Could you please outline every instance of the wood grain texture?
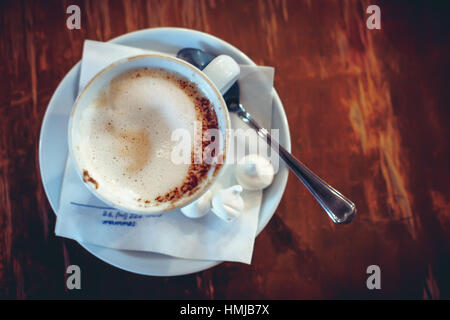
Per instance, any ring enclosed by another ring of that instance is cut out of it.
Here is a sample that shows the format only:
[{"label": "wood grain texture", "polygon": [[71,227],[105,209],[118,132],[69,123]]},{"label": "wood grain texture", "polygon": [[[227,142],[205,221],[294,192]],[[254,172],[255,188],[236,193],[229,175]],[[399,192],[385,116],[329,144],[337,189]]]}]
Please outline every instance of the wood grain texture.
[{"label": "wood grain texture", "polygon": [[[376,1],[249,0],[79,1],[0,1],[0,298],[190,298],[213,299],[236,298],[270,299],[333,298],[450,298],[450,264],[449,115],[449,75],[450,37],[446,2]],[[252,265],[224,263],[212,269],[191,275],[168,278],[145,277],[121,271],[93,257],[73,241],[54,237],[55,217],[47,201],[40,178],[37,147],[41,123],[50,98],[61,79],[81,57],[84,38],[105,41],[130,31],[161,26],[186,27],[210,33],[238,47],[257,63],[276,67],[275,86],[284,104],[290,125],[293,153],[357,204],[359,214],[349,226],[333,225],[304,187],[291,175],[283,199],[274,217],[256,241]],[[82,272],[82,290],[76,292],[65,290],[65,269],[70,264],[80,265]],[[380,265],[382,272],[382,291],[369,291],[366,287],[366,267],[373,264]],[[370,4],[379,4],[382,15],[382,30],[367,30],[365,8]],[[82,14],[81,30],[66,29],[66,8],[71,4],[79,4]]]}]

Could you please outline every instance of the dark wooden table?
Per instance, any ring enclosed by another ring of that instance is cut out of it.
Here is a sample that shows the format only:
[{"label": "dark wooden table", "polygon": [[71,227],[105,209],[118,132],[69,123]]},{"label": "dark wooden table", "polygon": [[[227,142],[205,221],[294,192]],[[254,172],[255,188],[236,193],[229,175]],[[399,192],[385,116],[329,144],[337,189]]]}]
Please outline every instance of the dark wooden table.
[{"label": "dark wooden table", "polygon": [[[124,1],[0,1],[0,298],[215,298],[294,298],[450,298],[450,224],[449,75],[450,39],[448,21],[449,8],[443,2],[379,1],[247,0]],[[291,175],[282,201],[270,223],[256,240],[252,264],[225,263],[204,272],[170,278],[145,277],[119,270],[95,258],[73,241],[54,237],[55,216],[48,203],[40,178],[37,148],[41,123],[49,101],[59,82],[81,56],[84,39],[106,40],[134,30],[162,26],[174,26],[196,29],[218,36],[239,48],[259,64],[276,67],[275,86],[284,104],[291,130],[293,153],[357,204],[359,214],[349,226],[334,225],[304,187]],[[80,265],[82,272],[82,291],[67,290],[65,285],[66,269],[69,264]],[[81,30],[66,29],[66,7],[75,3],[81,8]],[[381,9],[381,30],[369,30],[366,26],[368,4],[378,4]],[[381,290],[368,290],[366,267],[377,264],[381,269]]]}]

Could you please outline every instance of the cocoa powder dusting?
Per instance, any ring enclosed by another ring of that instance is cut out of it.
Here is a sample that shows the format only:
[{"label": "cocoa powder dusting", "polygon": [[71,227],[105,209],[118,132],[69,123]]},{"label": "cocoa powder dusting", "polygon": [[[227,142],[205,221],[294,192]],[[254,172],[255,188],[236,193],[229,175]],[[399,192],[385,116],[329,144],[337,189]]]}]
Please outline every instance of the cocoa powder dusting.
[{"label": "cocoa powder dusting", "polygon": [[83,181],[86,183],[90,182],[91,183],[94,185],[95,189],[98,189],[98,182],[95,180],[90,176],[88,171],[87,170],[83,170]]},{"label": "cocoa powder dusting", "polygon": [[[155,198],[155,201],[160,203],[167,202],[175,202],[185,196],[194,194],[199,188],[199,186],[207,176],[212,166],[209,161],[198,161],[195,157],[196,152],[193,149],[191,156],[191,165],[189,166],[187,174],[182,183],[177,187],[166,193]],[[201,137],[204,137],[207,131],[211,129],[215,129],[218,130],[218,120],[212,104],[198,89],[196,85],[187,80],[181,79],[177,76],[173,76],[172,79],[176,80],[176,84],[187,93],[194,103],[197,118],[202,124],[202,128]],[[201,155],[205,154],[211,142],[202,140],[201,145]],[[214,175],[217,173],[222,164],[216,164]],[[211,152],[211,156],[215,157],[215,152]],[[198,146],[195,143],[194,149]]]}]

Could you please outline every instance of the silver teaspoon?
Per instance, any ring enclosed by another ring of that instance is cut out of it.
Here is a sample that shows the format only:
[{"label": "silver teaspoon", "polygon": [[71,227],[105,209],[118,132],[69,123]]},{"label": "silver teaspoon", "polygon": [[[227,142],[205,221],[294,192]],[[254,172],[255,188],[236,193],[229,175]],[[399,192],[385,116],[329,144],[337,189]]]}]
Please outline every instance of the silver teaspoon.
[{"label": "silver teaspoon", "polygon": [[[239,102],[239,87],[237,81],[224,96],[229,111],[237,114],[239,118],[249,125],[251,128],[255,129],[260,137],[266,140],[273,150],[277,152],[286,164],[303,183],[312,194],[333,221],[338,224],[346,224],[351,222],[356,213],[356,207],[352,202],[335,189],[328,184],[315,174],[297,159],[275,140],[270,135],[266,129],[261,127]],[[210,53],[194,48],[186,48],[181,50],[177,53],[177,57],[184,59],[198,68],[203,70],[215,56]]]}]

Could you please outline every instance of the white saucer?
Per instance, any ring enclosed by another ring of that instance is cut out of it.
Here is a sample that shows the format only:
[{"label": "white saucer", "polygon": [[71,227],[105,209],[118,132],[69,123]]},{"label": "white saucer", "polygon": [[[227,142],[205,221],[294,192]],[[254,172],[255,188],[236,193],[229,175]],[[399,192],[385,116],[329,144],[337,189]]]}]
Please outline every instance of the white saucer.
[{"label": "white saucer", "polygon": [[[58,86],[49,103],[43,122],[40,135],[39,150],[39,157],[41,176],[46,194],[55,213],[59,205],[59,198],[68,149],[67,142],[67,131],[68,120],[72,107],[77,95],[80,69],[80,63],[77,63],[64,78]],[[145,49],[176,54],[183,47],[193,47],[203,49],[216,54],[226,54],[231,56],[240,64],[255,65],[253,61],[239,50],[226,42],[208,34],[187,29],[175,28],[152,28],[129,33],[111,40],[111,42]],[[116,250],[84,243],[79,243],[88,251],[100,259],[112,265],[127,271],[145,275],[160,276],[171,276],[187,274],[207,269],[221,263],[217,261],[191,260],[181,259],[165,255],[138,251]],[[273,215],[281,199],[286,186],[288,175],[288,170],[280,161],[280,168],[271,186],[264,191],[257,233],[261,232]],[[280,129],[280,142],[290,152],[291,144],[287,119],[281,102],[275,90],[273,90],[273,103],[272,128]]]}]

